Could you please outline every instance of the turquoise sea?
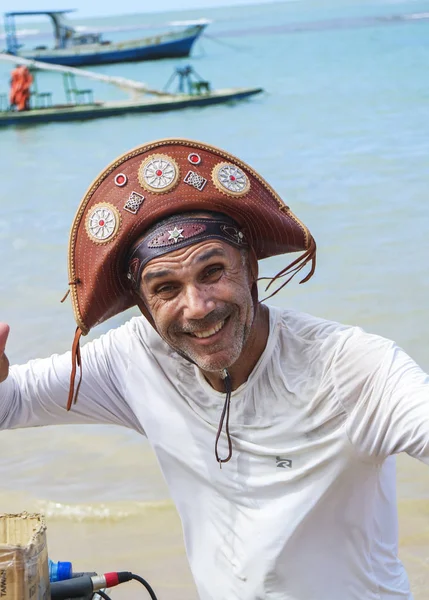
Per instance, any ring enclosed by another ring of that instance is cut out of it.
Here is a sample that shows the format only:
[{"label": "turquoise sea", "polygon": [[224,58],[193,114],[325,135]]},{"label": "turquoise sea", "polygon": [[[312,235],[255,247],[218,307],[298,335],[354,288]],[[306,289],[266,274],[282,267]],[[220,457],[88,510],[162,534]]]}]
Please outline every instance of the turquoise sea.
[{"label": "turquoise sea", "polygon": [[[269,4],[144,15],[134,15],[78,21],[81,26],[102,28],[106,38],[144,36],[147,24],[203,17],[213,20],[188,59],[104,66],[95,71],[144,81],[151,87],[163,87],[176,67],[189,64],[215,87],[262,86],[266,93],[239,104],[150,115],[136,115],[76,123],[53,124],[0,130],[0,319],[11,325],[8,353],[13,363],[66,350],[70,348],[75,326],[70,303],[59,303],[67,288],[67,248],[69,228],[81,197],[98,172],[118,155],[139,144],[163,137],[187,137],[214,144],[236,154],[261,173],[308,226],[318,242],[318,268],[312,280],[304,285],[292,283],[271,302],[353,324],[395,340],[429,371],[429,75],[429,3],[421,1],[329,0],[302,0]],[[44,510],[48,517],[53,549],[73,555],[80,568],[93,569],[90,558],[109,570],[136,560],[144,576],[145,564],[164,598],[195,598],[183,555],[179,526],[172,516],[168,493],[150,449],[138,435],[119,428],[85,426],[5,432],[0,435],[0,510]],[[410,572],[417,599],[426,598],[429,581],[429,477],[424,467],[401,457],[398,474],[402,554]],[[63,100],[61,77],[44,73],[38,75],[38,90],[52,91],[57,102]],[[82,79],[82,87],[92,87],[98,98],[120,98],[120,90]],[[262,275],[274,274],[287,263],[283,257],[261,263]],[[7,92],[10,67],[0,64],[0,93]],[[93,331],[92,338],[129,317],[123,314]],[[22,24],[26,30],[44,30],[45,24]],[[138,522],[146,525],[138,531],[130,523]]]}]

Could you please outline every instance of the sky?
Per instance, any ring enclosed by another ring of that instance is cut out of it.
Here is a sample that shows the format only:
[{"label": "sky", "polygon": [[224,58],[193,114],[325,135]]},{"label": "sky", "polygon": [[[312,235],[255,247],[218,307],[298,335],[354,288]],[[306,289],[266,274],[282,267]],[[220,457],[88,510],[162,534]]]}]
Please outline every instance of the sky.
[{"label": "sky", "polygon": [[179,10],[202,9],[213,7],[223,7],[256,4],[266,4],[286,0],[162,0],[162,2],[148,2],[140,0],[122,0],[119,2],[116,0],[45,0],[36,2],[33,0],[3,0],[3,12],[16,11],[78,9],[74,16],[77,18],[84,18],[94,16],[105,16],[118,14],[173,11]]}]

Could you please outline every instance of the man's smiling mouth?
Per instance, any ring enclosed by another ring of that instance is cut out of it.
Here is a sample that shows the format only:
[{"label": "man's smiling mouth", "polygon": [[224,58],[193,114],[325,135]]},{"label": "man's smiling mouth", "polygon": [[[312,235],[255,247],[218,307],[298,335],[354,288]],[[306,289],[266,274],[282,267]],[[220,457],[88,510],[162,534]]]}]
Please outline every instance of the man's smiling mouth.
[{"label": "man's smiling mouth", "polygon": [[193,332],[189,335],[202,339],[200,338],[207,338],[212,336],[217,333],[224,327],[226,320],[226,319],[222,321],[220,321],[220,322],[209,329],[202,331],[197,332]]}]

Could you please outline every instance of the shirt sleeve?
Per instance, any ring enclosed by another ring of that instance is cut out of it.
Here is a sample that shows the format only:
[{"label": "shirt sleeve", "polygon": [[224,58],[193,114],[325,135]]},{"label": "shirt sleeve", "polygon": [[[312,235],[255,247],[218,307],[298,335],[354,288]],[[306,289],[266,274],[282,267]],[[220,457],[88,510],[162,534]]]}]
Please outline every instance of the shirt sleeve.
[{"label": "shirt sleeve", "polygon": [[[79,391],[77,403],[73,405],[70,411],[66,410],[70,381],[71,365],[71,352],[31,361],[23,365],[11,366],[9,377],[0,386],[0,429],[6,429],[58,424],[71,424],[90,423],[123,425],[144,433],[142,428],[126,399],[126,379],[129,351],[129,336],[133,334],[128,323],[83,346],[81,350],[82,368],[82,380]],[[79,379],[79,369],[76,376],[76,385]]]},{"label": "shirt sleeve", "polygon": [[366,334],[357,328],[339,349],[335,363],[335,383],[340,400],[347,412],[346,429],[350,441],[357,451],[365,457],[381,461],[390,455],[405,452],[429,464],[429,376],[400,348],[393,342],[382,337]]}]

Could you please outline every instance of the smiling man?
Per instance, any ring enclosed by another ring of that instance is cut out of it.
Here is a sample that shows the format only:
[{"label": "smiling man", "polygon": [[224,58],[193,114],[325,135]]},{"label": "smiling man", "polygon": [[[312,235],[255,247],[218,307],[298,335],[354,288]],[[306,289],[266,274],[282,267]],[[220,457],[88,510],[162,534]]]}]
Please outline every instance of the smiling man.
[{"label": "smiling man", "polygon": [[[305,282],[314,272],[316,246],[310,233],[263,178],[238,158],[206,144],[173,138],[144,145],[118,158],[96,178],[81,202],[72,226],[69,249],[69,282],[77,329],[71,353],[10,367],[4,352],[9,327],[0,325],[0,428],[63,423],[115,423],[145,434],[154,449],[182,521],[187,555],[202,600],[412,600],[407,577],[397,554],[397,534],[394,455],[403,451],[429,463],[429,380],[419,367],[392,342],[353,327],[268,305],[258,300],[258,259],[298,252],[302,254],[270,280],[268,293],[274,294],[307,264],[311,266]],[[143,313],[80,349],[80,338],[94,326],[136,304]]]},{"label": "smiling man", "polygon": [[[145,234],[132,249],[129,261],[136,273],[132,278],[135,289],[145,304],[155,323],[157,331],[166,342],[179,353],[197,365],[215,389],[224,390],[220,373],[229,368],[235,388],[243,383],[261,354],[268,336],[268,309],[262,304],[254,304],[251,291],[256,280],[257,263],[253,260],[253,269],[244,234],[233,220],[222,214],[197,212],[170,217]],[[164,254],[160,256],[158,245],[155,251],[155,258],[148,248],[158,236],[167,237],[174,243],[164,247]],[[201,241],[197,242],[193,234],[196,227],[204,227]],[[243,351],[246,346],[245,361]]]}]

